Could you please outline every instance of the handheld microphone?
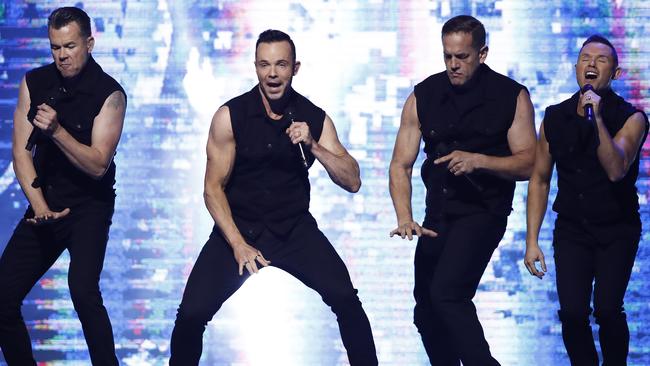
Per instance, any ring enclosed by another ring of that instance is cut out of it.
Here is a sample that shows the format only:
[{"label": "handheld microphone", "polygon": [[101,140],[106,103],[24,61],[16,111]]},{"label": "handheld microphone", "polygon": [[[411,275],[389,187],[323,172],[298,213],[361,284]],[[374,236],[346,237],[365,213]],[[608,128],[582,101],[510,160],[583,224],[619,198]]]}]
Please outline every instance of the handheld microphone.
[{"label": "handheld microphone", "polygon": [[[34,125],[34,119],[37,113],[37,109],[33,107],[29,110],[28,117],[29,122],[33,125],[33,129],[31,132],[26,144],[25,149],[31,151],[42,134],[40,129]],[[53,108],[55,108],[58,102],[68,96],[67,90],[62,86],[57,88],[52,95],[48,96],[44,103]]]},{"label": "handheld microphone", "polygon": [[[438,158],[447,155],[451,153],[451,149],[449,149],[445,142],[439,142],[436,147],[435,151]],[[462,176],[479,192],[484,192],[484,187],[471,176],[471,174],[463,174]]]},{"label": "handheld microphone", "polygon": [[[308,169],[308,164],[304,151],[303,144],[304,143],[300,142],[296,145],[298,145],[301,159],[304,167]],[[285,111],[285,113],[291,122],[292,124],[294,121],[294,112],[292,107],[288,107]]]},{"label": "handheld microphone", "polygon": [[[584,105],[584,112],[586,120],[592,123],[595,123],[595,120],[593,106],[591,103]],[[592,91],[594,90],[592,85],[590,84],[585,84],[582,89],[581,91],[583,94],[590,90]]]}]

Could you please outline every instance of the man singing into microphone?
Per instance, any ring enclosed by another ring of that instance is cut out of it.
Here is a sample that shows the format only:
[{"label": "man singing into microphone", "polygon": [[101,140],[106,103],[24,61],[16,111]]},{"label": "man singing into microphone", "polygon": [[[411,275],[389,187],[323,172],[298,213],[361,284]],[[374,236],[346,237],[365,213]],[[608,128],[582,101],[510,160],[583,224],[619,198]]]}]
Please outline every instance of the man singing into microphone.
[{"label": "man singing into microphone", "polygon": [[[527,208],[527,230],[525,264],[531,274],[541,279],[546,271],[544,256],[538,245],[538,235],[546,211],[553,164],[557,165],[557,195],[552,209],[558,213],[553,234],[553,242],[557,288],[560,306],[559,315],[564,343],[572,366],[595,366],[599,364],[589,319],[592,290],[594,298],[594,318],[600,326],[599,335],[604,365],[625,365],[628,353],[629,333],[623,306],[623,301],[638,247],[641,231],[638,199],[635,184],[639,170],[639,153],[648,131],[648,117],[611,90],[611,82],[621,75],[616,49],[603,36],[595,35],[588,38],[582,45],[575,68],[577,82],[581,90],[565,101],[547,108],[540,130],[533,173],[529,182]],[[539,260],[542,270],[535,267]]]},{"label": "man singing into microphone", "polygon": [[[111,324],[100,293],[99,284],[114,206],[115,165],[113,158],[122,130],[126,105],[126,95],[121,86],[101,69],[90,54],[94,45],[89,16],[82,10],[71,6],[54,10],[48,18],[48,31],[53,63],[28,72],[20,84],[18,102],[14,116],[13,141],[13,164],[17,179],[29,202],[29,208],[15,230],[0,259],[0,346],[8,365],[35,365],[29,336],[21,314],[22,300],[66,248],[70,255],[68,283],[73,304],[81,323],[93,365],[117,365]],[[28,141],[35,142],[34,151],[26,149]]]},{"label": "man singing into microphone", "polygon": [[268,30],[261,33],[257,41],[254,64],[259,83],[249,91],[229,101],[217,110],[213,118],[208,138],[204,198],[215,225],[190,274],[178,312],[171,340],[171,365],[198,365],[202,351],[202,336],[207,324],[225,301],[241,286],[248,277],[266,266],[273,265],[288,272],[319,293],[336,315],[342,339],[351,365],[377,365],[376,353],[370,326],[345,265],[328,240],[318,228],[315,220],[309,212],[310,188],[305,160],[309,167],[317,158],[335,183],[350,192],[357,192],[361,184],[358,164],[340,143],[333,122],[322,110],[291,88],[292,78],[299,70],[294,43],[288,35],[278,30]]},{"label": "man singing into microphone", "polygon": [[[461,15],[448,20],[442,27],[443,56],[447,71],[435,74],[415,86],[414,92],[406,100],[390,166],[390,190],[399,226],[390,233],[411,240],[414,234],[419,237],[415,255],[415,322],[432,365],[448,365],[485,366],[498,364],[491,354],[472,301],[485,268],[504,234],[511,207],[516,180],[527,179],[533,167],[535,139],[533,107],[525,87],[506,77],[493,71],[484,63],[488,53],[485,29],[479,21],[471,16]],[[425,218],[422,226],[413,221],[411,206],[411,175],[422,138],[427,158],[422,167],[422,178],[427,189]]]}]

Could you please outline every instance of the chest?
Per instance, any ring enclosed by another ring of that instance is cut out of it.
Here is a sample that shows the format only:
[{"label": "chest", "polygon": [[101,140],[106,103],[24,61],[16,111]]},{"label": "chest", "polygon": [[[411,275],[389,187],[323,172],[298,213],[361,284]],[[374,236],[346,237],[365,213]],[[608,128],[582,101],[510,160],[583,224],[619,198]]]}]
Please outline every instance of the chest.
[{"label": "chest", "polygon": [[38,106],[44,103],[52,107],[57,113],[57,118],[60,125],[78,141],[87,145],[91,145],[91,134],[95,118],[101,110],[103,103],[96,95],[81,93],[73,93],[68,91],[61,87],[55,88],[30,90],[30,115],[35,115]]},{"label": "chest", "polygon": [[268,165],[270,164],[283,166],[293,162],[297,156],[297,146],[292,143],[286,133],[288,123],[283,121],[275,121],[262,118],[253,118],[242,122],[235,133],[236,153],[236,157],[238,164],[249,165]]}]

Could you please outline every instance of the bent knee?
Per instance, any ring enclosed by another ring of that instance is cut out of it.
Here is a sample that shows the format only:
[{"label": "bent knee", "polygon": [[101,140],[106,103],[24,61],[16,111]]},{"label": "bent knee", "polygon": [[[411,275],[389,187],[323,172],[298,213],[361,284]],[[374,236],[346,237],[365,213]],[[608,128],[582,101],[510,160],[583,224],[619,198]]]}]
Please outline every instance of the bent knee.
[{"label": "bent knee", "polygon": [[620,308],[602,309],[598,309],[594,312],[594,316],[596,323],[600,325],[604,324],[608,324],[615,323],[622,321],[626,321],[626,314],[623,308],[619,307]]},{"label": "bent knee", "polygon": [[212,307],[200,306],[189,306],[181,304],[177,310],[176,319],[175,324],[184,324],[196,326],[201,326],[205,327],[210,320],[211,320],[218,309]]},{"label": "bent knee", "polygon": [[70,286],[70,295],[74,308],[78,311],[83,308],[97,306],[103,306],[103,301],[100,290],[97,286],[93,287],[83,286]]},{"label": "bent knee", "polygon": [[429,295],[429,299],[433,308],[438,311],[446,309],[446,308],[455,306],[457,304],[467,302],[472,300],[473,294],[471,295],[464,296],[454,289],[446,286],[432,285],[430,291]]},{"label": "bent knee", "polygon": [[591,313],[590,307],[585,309],[561,309],[557,312],[560,320],[563,324],[580,325],[589,325],[589,317]]},{"label": "bent knee", "polygon": [[346,308],[357,307],[361,307],[361,302],[357,294],[359,291],[353,288],[351,290],[347,291],[331,292],[323,296],[323,300],[326,304],[330,306],[335,313],[341,310],[345,310]]}]

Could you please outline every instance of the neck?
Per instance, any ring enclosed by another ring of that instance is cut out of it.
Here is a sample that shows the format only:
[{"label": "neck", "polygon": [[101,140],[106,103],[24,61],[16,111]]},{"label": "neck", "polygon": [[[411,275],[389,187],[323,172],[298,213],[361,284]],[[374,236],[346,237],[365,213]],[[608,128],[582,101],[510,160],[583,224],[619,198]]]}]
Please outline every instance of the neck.
[{"label": "neck", "polygon": [[278,99],[274,100],[269,99],[264,93],[260,85],[259,89],[262,99],[267,115],[272,119],[277,120],[281,119],[284,114],[286,109],[289,105],[292,98],[293,90],[290,86],[286,89],[282,96]]},{"label": "neck", "polygon": [[88,67],[89,63],[90,63],[92,58],[89,56],[85,63],[78,74],[71,77],[65,78],[66,77],[61,77],[61,83],[66,89],[70,90],[74,90],[78,84]]},{"label": "neck", "polygon": [[[592,91],[596,94],[602,97],[606,96],[611,90],[611,85],[607,85],[607,86],[600,88],[597,89],[593,88]],[[580,93],[582,94],[582,89],[581,87]]]},{"label": "neck", "polygon": [[483,68],[483,64],[481,64],[475,71],[471,78],[467,80],[464,84],[456,86],[452,84],[452,89],[455,93],[462,94],[466,93],[469,91],[474,89],[479,83]]}]

